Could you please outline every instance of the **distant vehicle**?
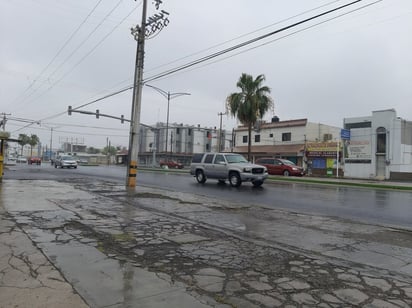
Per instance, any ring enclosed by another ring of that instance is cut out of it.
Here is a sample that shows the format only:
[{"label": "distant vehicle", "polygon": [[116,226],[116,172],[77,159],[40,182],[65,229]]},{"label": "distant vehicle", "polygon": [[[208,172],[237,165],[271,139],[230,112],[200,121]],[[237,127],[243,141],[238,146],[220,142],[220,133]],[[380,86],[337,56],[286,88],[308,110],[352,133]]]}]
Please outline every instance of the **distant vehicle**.
[{"label": "distant vehicle", "polygon": [[23,156],[18,156],[16,160],[17,163],[27,163],[27,158]]},{"label": "distant vehicle", "polygon": [[161,161],[160,162],[160,167],[164,168],[166,165],[169,168],[177,169],[181,169],[185,166],[183,164],[173,160],[163,160]]},{"label": "distant vehicle", "polygon": [[67,155],[63,155],[56,158],[55,157],[54,164],[55,168],[59,167],[62,168],[74,168],[76,169],[78,165],[77,161],[71,156]]},{"label": "distant vehicle", "polygon": [[34,164],[39,165],[41,165],[41,158],[37,157],[30,157],[28,160],[28,164],[30,165]]},{"label": "distant vehicle", "polygon": [[202,184],[205,183],[208,178],[217,179],[219,183],[225,183],[227,179],[232,187],[239,187],[242,183],[247,181],[252,183],[254,187],[258,187],[262,185],[265,180],[268,176],[267,169],[263,166],[250,163],[240,154],[232,153],[203,153],[201,154],[194,154],[192,158],[190,173],[192,175],[196,178],[197,182]]},{"label": "distant vehicle", "polygon": [[16,163],[16,158],[11,156],[7,158],[7,160],[6,164],[9,165],[15,165]]},{"label": "distant vehicle", "polygon": [[270,175],[296,176],[302,176],[305,174],[305,170],[301,167],[298,166],[294,163],[290,161],[285,159],[267,158],[260,158],[255,161],[256,164],[261,165],[266,167]]}]

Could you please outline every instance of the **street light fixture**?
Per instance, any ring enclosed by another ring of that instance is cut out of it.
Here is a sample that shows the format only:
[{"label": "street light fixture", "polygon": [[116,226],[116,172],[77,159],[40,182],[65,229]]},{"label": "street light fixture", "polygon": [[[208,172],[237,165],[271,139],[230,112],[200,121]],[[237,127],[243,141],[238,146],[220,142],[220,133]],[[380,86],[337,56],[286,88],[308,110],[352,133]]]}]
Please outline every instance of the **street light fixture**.
[{"label": "street light fixture", "polygon": [[169,112],[170,100],[176,98],[180,96],[187,95],[191,95],[190,93],[182,92],[170,93],[168,90],[166,93],[166,91],[154,86],[148,84],[144,84],[147,86],[154,89],[164,97],[167,99],[167,114],[166,133],[166,142],[165,151],[167,154],[168,144],[168,137],[169,117]]}]

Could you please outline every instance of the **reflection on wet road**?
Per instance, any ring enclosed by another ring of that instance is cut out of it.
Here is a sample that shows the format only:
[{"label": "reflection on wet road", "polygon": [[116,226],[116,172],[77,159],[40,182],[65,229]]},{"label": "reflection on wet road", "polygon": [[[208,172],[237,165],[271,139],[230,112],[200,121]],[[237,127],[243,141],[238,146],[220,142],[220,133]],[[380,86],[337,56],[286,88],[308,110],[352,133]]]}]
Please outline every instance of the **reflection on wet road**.
[{"label": "reflection on wet road", "polygon": [[[256,204],[272,208],[286,209],[292,211],[344,218],[373,223],[384,224],[406,227],[410,227],[412,219],[412,192],[408,192],[350,187],[324,186],[319,185],[292,183],[273,183],[267,182],[260,188],[254,188],[247,182],[239,188],[234,188],[227,184],[223,186],[212,180],[208,181],[203,185],[198,184],[189,174],[182,174],[142,171],[138,173],[137,184],[141,185],[214,197],[228,201],[251,205]],[[24,166],[16,166],[14,171],[6,172],[6,178],[60,179],[81,177],[104,179],[120,183],[125,182],[126,168],[113,166],[109,167],[102,166],[98,167],[79,167],[79,169],[55,169],[45,165],[40,167],[28,168]]]}]

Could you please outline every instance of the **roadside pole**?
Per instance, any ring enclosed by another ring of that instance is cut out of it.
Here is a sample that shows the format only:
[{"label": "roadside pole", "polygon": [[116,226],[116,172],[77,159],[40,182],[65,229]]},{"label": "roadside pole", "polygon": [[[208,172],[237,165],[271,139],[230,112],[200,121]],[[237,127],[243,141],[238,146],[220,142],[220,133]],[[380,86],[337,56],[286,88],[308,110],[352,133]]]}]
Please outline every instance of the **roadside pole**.
[{"label": "roadside pole", "polygon": [[131,116],[129,143],[129,158],[127,172],[127,181],[126,186],[131,187],[135,187],[136,183],[138,159],[140,132],[139,128],[140,124],[142,89],[143,72],[144,62],[144,49],[146,26],[146,22],[147,0],[143,0],[143,5],[141,26],[132,29],[132,33],[137,41],[136,62],[133,92],[133,98]]},{"label": "roadside pole", "polygon": [[337,146],[336,161],[336,178],[339,178],[339,153],[340,145],[340,141],[338,138],[337,142]]}]

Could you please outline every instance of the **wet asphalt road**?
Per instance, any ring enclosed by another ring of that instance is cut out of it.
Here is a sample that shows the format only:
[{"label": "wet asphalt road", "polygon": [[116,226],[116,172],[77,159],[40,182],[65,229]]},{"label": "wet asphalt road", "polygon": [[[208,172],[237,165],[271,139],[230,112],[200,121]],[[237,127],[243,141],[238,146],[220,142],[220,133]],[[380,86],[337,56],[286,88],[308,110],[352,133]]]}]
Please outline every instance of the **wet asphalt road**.
[{"label": "wet asphalt road", "polygon": [[[221,185],[212,179],[203,185],[198,184],[191,175],[170,173],[142,171],[138,173],[138,184],[175,191],[192,193],[204,196],[208,196],[242,204],[258,204],[269,208],[286,209],[290,211],[343,218],[357,221],[408,228],[411,228],[412,214],[412,193],[408,192],[350,187],[324,186],[311,184],[267,182],[260,188],[256,189],[249,183],[245,183],[239,188],[232,188],[229,184]],[[105,179],[110,182],[125,183],[126,168],[113,166],[85,167],[81,166],[77,169],[57,169],[45,164],[41,166],[18,165],[9,167],[5,172],[4,178],[15,179],[42,179],[55,180],[73,178]]]}]

